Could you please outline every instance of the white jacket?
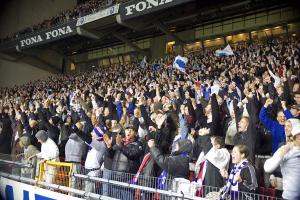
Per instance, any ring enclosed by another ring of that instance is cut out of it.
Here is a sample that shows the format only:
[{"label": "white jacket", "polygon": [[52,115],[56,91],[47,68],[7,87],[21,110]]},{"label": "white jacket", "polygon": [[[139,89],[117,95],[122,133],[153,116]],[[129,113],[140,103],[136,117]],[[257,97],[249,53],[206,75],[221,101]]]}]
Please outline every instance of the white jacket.
[{"label": "white jacket", "polygon": [[41,152],[35,155],[39,158],[52,161],[59,161],[59,150],[56,144],[52,139],[48,138],[45,143],[42,143],[41,148]]}]

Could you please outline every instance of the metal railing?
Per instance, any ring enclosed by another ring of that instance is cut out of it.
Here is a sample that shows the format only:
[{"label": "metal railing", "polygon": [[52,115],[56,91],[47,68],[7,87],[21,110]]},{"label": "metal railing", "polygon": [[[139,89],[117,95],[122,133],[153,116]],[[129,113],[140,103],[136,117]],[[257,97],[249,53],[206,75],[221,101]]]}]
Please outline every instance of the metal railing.
[{"label": "metal railing", "polygon": [[[105,197],[109,197],[113,199],[140,200],[188,199],[192,200],[203,199],[220,199],[220,194],[222,189],[209,186],[201,185],[195,182],[191,182],[186,179],[177,179],[170,177],[168,177],[162,180],[161,178],[145,176],[141,175],[137,177],[133,174],[102,169],[85,170],[80,164],[74,163],[51,162],[49,161],[40,164],[39,169],[40,172],[37,177],[36,180],[25,173],[15,173],[15,169],[33,169],[33,166],[23,163],[15,158],[11,159],[1,159],[4,157],[0,155],[0,176],[2,176],[26,183],[45,188],[51,188],[58,192],[89,199],[100,199]],[[281,198],[254,193],[239,192],[237,193],[230,193],[225,199],[238,200],[281,200]],[[51,180],[45,179],[45,175],[50,176]],[[3,170],[8,168],[3,166],[11,166],[8,170]],[[46,166],[51,166],[50,171]]]}]

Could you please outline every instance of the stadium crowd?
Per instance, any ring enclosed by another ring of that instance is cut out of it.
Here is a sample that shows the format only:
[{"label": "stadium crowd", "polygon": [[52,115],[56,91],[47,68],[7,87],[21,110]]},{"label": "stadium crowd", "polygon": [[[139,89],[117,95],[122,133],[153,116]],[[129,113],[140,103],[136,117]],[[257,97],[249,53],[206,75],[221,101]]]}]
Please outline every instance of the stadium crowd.
[{"label": "stadium crowd", "polygon": [[[258,186],[283,190],[283,199],[300,199],[299,187],[300,183],[300,120],[299,60],[300,50],[300,41],[294,38],[287,39],[270,39],[266,42],[243,43],[233,46],[234,56],[215,57],[215,48],[190,55],[186,73],[176,70],[172,66],[174,58],[169,56],[145,65],[133,63],[94,69],[88,72],[69,75],[60,75],[14,87],[0,89],[0,112],[1,116],[0,153],[10,154],[23,151],[28,163],[35,157],[43,158],[41,162],[47,160],[57,161],[60,159],[74,164],[74,170],[80,170],[82,160],[88,176],[99,176],[100,168],[103,167],[103,178],[110,178],[110,172],[114,171],[156,177],[166,176],[189,179],[190,162],[195,163],[195,179],[205,185],[222,188],[222,198],[229,194],[236,195],[235,191],[258,192]],[[103,194],[108,196],[111,191],[103,184]],[[95,186],[86,184],[86,190],[93,191]],[[52,179],[50,174],[48,182]]]}]

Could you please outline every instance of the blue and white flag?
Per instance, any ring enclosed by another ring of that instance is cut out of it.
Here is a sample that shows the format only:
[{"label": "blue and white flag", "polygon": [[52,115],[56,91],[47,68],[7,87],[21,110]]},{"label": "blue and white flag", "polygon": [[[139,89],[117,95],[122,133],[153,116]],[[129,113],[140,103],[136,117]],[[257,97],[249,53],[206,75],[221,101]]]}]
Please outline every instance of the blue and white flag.
[{"label": "blue and white flag", "polygon": [[141,60],[140,67],[143,68],[144,68],[148,66],[147,59],[147,58],[145,55],[142,61]]},{"label": "blue and white flag", "polygon": [[234,55],[233,51],[230,46],[229,44],[222,50],[217,50],[216,53],[217,58],[218,57],[222,57],[227,56]]},{"label": "blue and white flag", "polygon": [[165,189],[166,183],[167,178],[168,174],[166,171],[162,171],[162,172],[158,178],[157,182],[158,188],[158,189],[163,190]]},{"label": "blue and white flag", "polygon": [[177,56],[175,59],[174,64],[173,62],[173,67],[176,68],[181,71],[184,72],[186,71],[186,65],[188,61],[189,60],[185,57]]}]

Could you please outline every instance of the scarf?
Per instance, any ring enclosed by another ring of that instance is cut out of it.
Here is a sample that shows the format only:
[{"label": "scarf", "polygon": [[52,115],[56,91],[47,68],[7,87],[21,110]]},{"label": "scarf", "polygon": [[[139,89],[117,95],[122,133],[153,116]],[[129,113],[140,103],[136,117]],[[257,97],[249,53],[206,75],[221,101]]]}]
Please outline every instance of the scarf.
[{"label": "scarf", "polygon": [[139,176],[148,163],[150,159],[152,156],[152,154],[151,153],[147,153],[144,157],[142,162],[139,168],[137,173],[134,175],[133,182],[135,184],[137,183]]},{"label": "scarf", "polygon": [[224,200],[226,197],[232,186],[233,187],[234,187],[233,191],[237,191],[238,187],[237,189],[237,182],[233,182],[235,181],[233,180],[235,175],[241,171],[242,169],[248,165],[248,161],[246,160],[245,160],[239,164],[236,164],[233,169],[232,169],[228,178],[228,179],[227,183],[222,192],[220,198],[220,200]]},{"label": "scarf", "polygon": [[123,139],[123,144],[126,145],[127,145],[135,141],[134,139]]},{"label": "scarf", "polygon": [[[98,126],[100,127],[95,127],[92,132],[93,132],[99,137],[95,140],[100,141],[103,139],[103,136],[107,130],[105,126]],[[88,147],[88,151],[89,151],[93,148],[91,144],[89,144],[86,142],[85,142]]]}]

